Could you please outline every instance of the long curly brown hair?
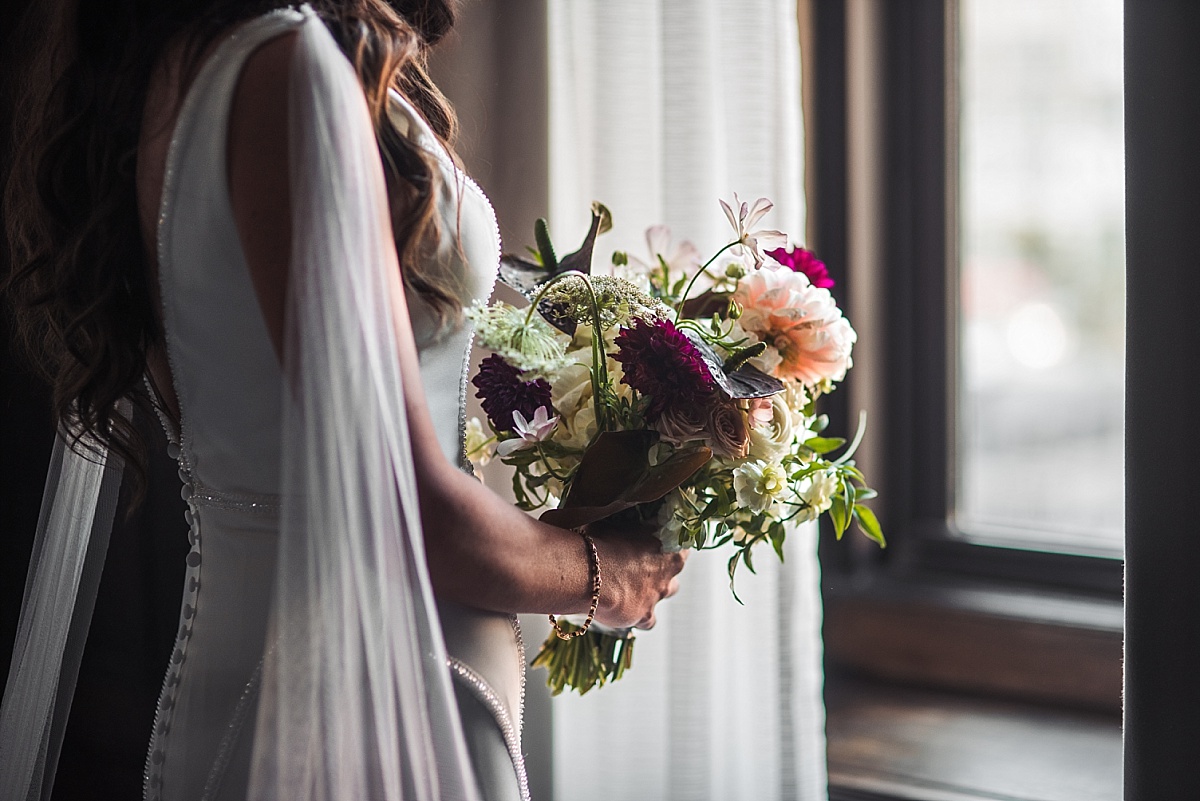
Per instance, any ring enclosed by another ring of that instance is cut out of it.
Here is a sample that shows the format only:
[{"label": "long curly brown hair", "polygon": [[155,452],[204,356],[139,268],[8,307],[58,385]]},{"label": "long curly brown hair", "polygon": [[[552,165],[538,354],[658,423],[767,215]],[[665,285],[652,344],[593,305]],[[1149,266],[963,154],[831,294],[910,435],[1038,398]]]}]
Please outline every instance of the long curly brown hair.
[{"label": "long curly brown hair", "polygon": [[[168,43],[183,40],[185,70],[196,70],[203,49],[239,21],[291,3],[274,0],[65,0],[33,4],[24,24],[42,43],[29,59],[17,106],[12,167],[4,192],[5,219],[13,269],[4,284],[14,309],[16,343],[51,386],[54,415],[82,453],[89,438],[104,444],[131,466],[135,496],[145,482],[146,448],[133,425],[115,410],[122,397],[147,411],[153,403],[144,385],[148,350],[162,345],[163,333],[153,305],[152,274],[138,220],[134,169],[150,75]],[[459,293],[424,255],[439,238],[435,201],[438,173],[434,159],[395,129],[386,112],[388,88],[395,88],[415,105],[448,149],[457,128],[452,109],[427,75],[427,50],[452,28],[456,15],[453,0],[308,0],[355,68],[367,98],[385,168],[395,240],[406,287],[422,296],[444,320],[462,310]]]}]

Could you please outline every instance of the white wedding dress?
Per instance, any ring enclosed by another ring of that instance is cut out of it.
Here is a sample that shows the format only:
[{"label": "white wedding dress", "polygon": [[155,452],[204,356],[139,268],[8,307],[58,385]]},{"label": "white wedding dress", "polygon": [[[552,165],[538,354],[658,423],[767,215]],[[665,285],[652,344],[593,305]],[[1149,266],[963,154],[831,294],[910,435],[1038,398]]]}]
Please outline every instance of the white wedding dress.
[{"label": "white wedding dress", "polygon": [[[165,339],[182,422],[179,432],[164,419],[189,508],[190,546],[177,642],[165,676],[146,764],[145,797],[156,801],[259,798],[474,799],[505,801],[528,798],[520,740],[525,658],[515,617],[432,600],[425,568],[408,436],[387,301],[396,268],[378,155],[361,91],[350,66],[321,22],[307,9],[277,11],[244,24],[221,43],[188,90],[168,152],[157,241]],[[111,511],[112,471],[80,459],[59,446],[48,488],[13,666],[0,719],[0,796],[47,799],[86,625]],[[240,246],[226,187],[226,136],[232,98],[244,61],[262,43],[293,29],[299,32],[292,69],[289,130],[294,238],[283,368],[272,350]],[[500,247],[494,214],[485,196],[452,162],[418,113],[394,93],[390,112],[400,131],[435,156],[440,167],[441,264],[472,298],[487,298],[495,280]],[[422,300],[407,294],[420,357],[421,376],[441,448],[463,470],[463,407],[471,334],[461,326],[440,331]]]}]

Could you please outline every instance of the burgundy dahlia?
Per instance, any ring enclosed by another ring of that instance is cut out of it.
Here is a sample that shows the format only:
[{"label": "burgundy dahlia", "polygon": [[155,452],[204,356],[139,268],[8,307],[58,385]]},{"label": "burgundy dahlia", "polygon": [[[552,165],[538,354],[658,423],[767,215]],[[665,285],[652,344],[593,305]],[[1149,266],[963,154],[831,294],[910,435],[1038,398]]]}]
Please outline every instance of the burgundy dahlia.
[{"label": "burgundy dahlia", "polygon": [[690,340],[667,319],[650,323],[636,318],[631,327],[622,329],[614,340],[619,349],[613,357],[622,364],[624,375],[621,381],[650,399],[647,415],[647,420],[654,421],[666,408],[682,408],[697,404],[706,404],[711,396],[715,383],[700,353]]},{"label": "burgundy dahlia", "polygon": [[795,272],[802,273],[808,277],[813,286],[820,288],[831,288],[835,286],[835,282],[830,276],[826,265],[810,251],[799,246],[789,252],[786,248],[781,248],[767,252],[768,256]]},{"label": "burgundy dahlia", "polygon": [[476,393],[493,429],[498,432],[512,430],[514,426],[513,411],[520,411],[526,419],[532,419],[538,407],[545,406],[548,411],[552,411],[551,386],[545,379],[540,378],[533,381],[525,381],[520,378],[523,372],[498,355],[494,354],[482,360],[479,371],[471,382],[480,390]]}]

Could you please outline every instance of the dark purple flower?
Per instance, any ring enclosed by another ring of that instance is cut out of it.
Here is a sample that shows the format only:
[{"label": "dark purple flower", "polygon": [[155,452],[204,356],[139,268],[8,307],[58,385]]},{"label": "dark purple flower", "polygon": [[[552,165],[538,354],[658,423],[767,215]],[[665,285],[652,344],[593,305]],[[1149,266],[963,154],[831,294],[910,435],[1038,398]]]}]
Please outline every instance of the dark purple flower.
[{"label": "dark purple flower", "polygon": [[650,399],[647,415],[648,420],[653,421],[667,408],[678,408],[709,402],[715,383],[700,353],[692,342],[667,319],[651,322],[635,319],[631,327],[622,329],[614,340],[619,349],[613,357],[622,364],[624,375],[622,381]]},{"label": "dark purple flower", "polygon": [[540,378],[533,381],[523,381],[521,376],[523,372],[498,355],[494,354],[482,360],[478,374],[471,380],[478,390],[476,397],[481,399],[481,404],[493,429],[498,432],[514,430],[513,411],[520,411],[526,419],[532,419],[538,407],[543,406],[552,413],[551,386],[546,380]]},{"label": "dark purple flower", "polygon": [[794,272],[802,273],[808,277],[813,286],[820,288],[831,288],[835,286],[835,282],[830,276],[826,265],[821,261],[810,251],[799,246],[789,252],[784,247],[769,252],[766,254]]}]

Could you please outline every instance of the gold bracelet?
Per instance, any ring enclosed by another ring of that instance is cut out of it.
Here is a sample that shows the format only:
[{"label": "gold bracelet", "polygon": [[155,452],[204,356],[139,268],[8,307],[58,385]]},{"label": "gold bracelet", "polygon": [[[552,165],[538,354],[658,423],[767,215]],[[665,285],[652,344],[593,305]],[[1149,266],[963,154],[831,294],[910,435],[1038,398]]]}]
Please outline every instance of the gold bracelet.
[{"label": "gold bracelet", "polygon": [[564,632],[555,616],[547,615],[557,636],[563,640],[569,640],[583,635],[588,631],[597,611],[602,582],[602,577],[598,554],[594,541],[587,533],[581,533],[587,549],[587,554],[589,566],[589,572],[592,579],[592,591],[590,609],[582,626],[574,631]]}]

